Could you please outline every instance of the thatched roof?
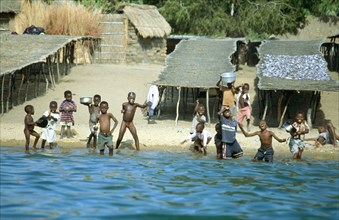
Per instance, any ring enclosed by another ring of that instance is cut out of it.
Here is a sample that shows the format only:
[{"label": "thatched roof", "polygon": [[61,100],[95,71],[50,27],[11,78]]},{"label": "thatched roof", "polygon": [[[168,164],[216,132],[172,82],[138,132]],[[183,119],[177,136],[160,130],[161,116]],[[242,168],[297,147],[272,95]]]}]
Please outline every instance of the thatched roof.
[{"label": "thatched roof", "polygon": [[259,49],[259,53],[260,61],[257,66],[257,75],[259,78],[258,88],[264,90],[288,90],[311,91],[338,91],[339,87],[339,81],[331,80],[329,75],[326,61],[320,51],[322,41],[287,41],[274,40],[270,41],[267,41],[262,44]]},{"label": "thatched roof", "polygon": [[20,35],[2,34],[0,40],[1,45],[0,50],[0,76],[14,72],[32,64],[41,62],[45,62],[47,57],[54,54],[61,48],[73,41],[90,38],[92,37],[72,36],[66,36],[44,35]]},{"label": "thatched roof", "polygon": [[12,12],[15,13],[19,13],[21,8],[21,0],[1,0],[0,3],[0,13],[8,13]]},{"label": "thatched roof", "polygon": [[192,39],[188,40],[183,40],[177,45],[175,50],[166,58],[166,66],[159,77],[159,81],[153,82],[157,85],[193,88],[215,88],[217,82],[220,78],[220,73],[235,71],[235,66],[230,61],[230,57],[236,50],[236,39],[227,40],[225,39],[221,40],[201,39]]},{"label": "thatched roof", "polygon": [[140,35],[144,38],[161,38],[165,37],[170,34],[171,28],[169,24],[159,12],[155,6],[145,5],[130,4],[124,6],[123,10],[126,15],[130,21],[134,26]]}]

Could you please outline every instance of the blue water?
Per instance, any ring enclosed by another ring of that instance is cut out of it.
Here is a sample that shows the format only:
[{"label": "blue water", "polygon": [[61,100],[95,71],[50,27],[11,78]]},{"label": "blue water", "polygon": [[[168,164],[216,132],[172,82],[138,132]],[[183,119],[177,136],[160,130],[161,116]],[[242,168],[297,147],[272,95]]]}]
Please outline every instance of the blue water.
[{"label": "blue water", "polygon": [[122,150],[120,154],[109,157],[108,152],[103,156],[84,149],[59,149],[25,153],[23,147],[1,147],[1,219],[78,219],[82,218],[95,219],[107,218],[112,219],[338,219],[339,207],[339,180],[338,161],[331,161],[308,159],[299,162],[293,161],[288,157],[275,157],[274,164],[254,163],[249,160],[254,155],[249,155],[239,159],[218,161],[211,156],[200,156],[184,151],[139,151]]}]

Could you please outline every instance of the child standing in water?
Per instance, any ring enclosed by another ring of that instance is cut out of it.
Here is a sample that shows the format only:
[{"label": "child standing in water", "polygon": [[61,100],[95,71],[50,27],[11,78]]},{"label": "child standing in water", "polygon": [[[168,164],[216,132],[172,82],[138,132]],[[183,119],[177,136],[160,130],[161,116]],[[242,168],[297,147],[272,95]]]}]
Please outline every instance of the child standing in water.
[{"label": "child standing in water", "polygon": [[64,92],[64,95],[65,99],[61,104],[59,110],[61,113],[61,122],[60,120],[61,130],[60,138],[61,140],[64,136],[65,127],[67,127],[67,138],[72,138],[73,136],[71,132],[71,126],[74,126],[74,123],[73,112],[76,112],[77,108],[76,104],[75,103],[72,99],[72,92],[69,90],[68,90]]},{"label": "child standing in water", "polygon": [[128,128],[134,138],[136,150],[140,151],[139,142],[139,141],[136,128],[135,127],[133,121],[134,117],[137,107],[144,108],[148,105],[147,104],[146,101],[143,105],[136,103],[135,102],[136,94],[133,92],[129,92],[127,97],[128,101],[123,103],[121,112],[123,113],[123,119],[119,132],[119,136],[116,145],[116,150],[119,147],[125,133],[126,129],[127,128]]},{"label": "child standing in water", "polygon": [[200,104],[198,99],[197,101],[196,99],[195,113],[196,113],[192,121],[192,124],[190,134],[193,134],[196,129],[196,125],[201,122],[204,123],[206,122],[206,116],[204,115],[205,113],[205,109],[204,105]]},{"label": "child standing in water", "polygon": [[220,116],[220,120],[222,131],[222,159],[226,159],[235,158],[241,157],[243,155],[243,151],[240,146],[236,139],[237,123],[235,119],[232,116],[229,106],[225,106],[224,110],[223,111],[223,115]]},{"label": "child standing in water", "polygon": [[[100,125],[100,131],[98,135],[98,147],[100,151],[100,154],[103,155],[104,153],[105,147],[106,145],[109,149],[109,155],[112,156],[113,154],[113,143],[112,138],[113,138],[112,134],[117,126],[118,122],[116,118],[114,117],[112,113],[107,113],[107,112],[109,108],[108,104],[105,100],[100,103],[100,108],[101,114],[97,116],[97,120],[96,120]],[[110,122],[111,118],[114,122],[114,124],[112,129],[110,129],[111,125]]]},{"label": "child standing in water", "polygon": [[38,141],[40,137],[40,135],[34,130],[34,126],[37,125],[37,122],[34,122],[32,115],[34,115],[34,107],[31,105],[26,105],[24,109],[26,113],[25,120],[24,118],[24,122],[25,128],[24,126],[25,142],[25,152],[27,153],[29,152],[30,136],[31,135],[35,137],[35,139],[32,148],[34,150],[36,150],[36,146]]},{"label": "child standing in water", "polygon": [[218,123],[215,125],[215,129],[216,133],[214,137],[214,141],[216,148],[216,159],[221,159],[222,157],[222,132],[220,123]]},{"label": "child standing in water", "polygon": [[274,152],[272,145],[272,137],[276,139],[279,142],[284,142],[287,140],[285,139],[281,139],[277,137],[274,133],[274,132],[267,130],[267,125],[265,120],[260,120],[259,125],[260,131],[258,131],[251,133],[247,133],[244,129],[242,124],[238,123],[239,126],[242,132],[245,136],[246,137],[252,137],[258,135],[260,139],[261,145],[253,159],[253,161],[259,161],[265,160],[265,162],[269,162],[271,163],[273,162],[273,158]]},{"label": "child standing in water", "polygon": [[88,106],[88,110],[90,115],[89,120],[89,124],[90,134],[88,138],[87,145],[87,147],[90,147],[90,144],[93,137],[93,143],[92,147],[95,148],[96,148],[97,136],[97,131],[95,126],[97,122],[97,117],[100,113],[100,107],[99,105],[101,101],[101,96],[97,94],[93,96],[94,104],[90,104],[86,103],[83,104]]},{"label": "child standing in water", "polygon": [[45,112],[43,115],[47,117],[48,123],[47,127],[42,129],[42,134],[41,138],[42,138],[41,148],[44,149],[46,142],[47,141],[51,150],[56,143],[56,127],[58,122],[60,118],[60,116],[58,112],[56,112],[57,108],[57,102],[53,101],[51,101],[49,106],[50,110]]},{"label": "child standing in water", "polygon": [[304,114],[300,112],[298,112],[295,117],[295,122],[288,128],[290,129],[286,129],[290,134],[291,135],[289,143],[290,150],[293,155],[293,159],[301,159],[302,153],[305,147],[304,138],[305,138],[305,134],[309,133],[309,127],[306,121],[305,120]]}]

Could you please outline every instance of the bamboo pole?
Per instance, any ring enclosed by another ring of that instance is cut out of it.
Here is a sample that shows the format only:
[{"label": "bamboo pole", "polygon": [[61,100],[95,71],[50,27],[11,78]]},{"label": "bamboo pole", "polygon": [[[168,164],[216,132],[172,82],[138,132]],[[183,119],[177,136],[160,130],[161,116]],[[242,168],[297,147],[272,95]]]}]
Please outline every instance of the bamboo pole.
[{"label": "bamboo pole", "polygon": [[177,127],[179,115],[179,107],[180,103],[181,91],[181,87],[177,87],[178,91],[179,89],[178,99],[176,107],[176,115],[175,124]]}]

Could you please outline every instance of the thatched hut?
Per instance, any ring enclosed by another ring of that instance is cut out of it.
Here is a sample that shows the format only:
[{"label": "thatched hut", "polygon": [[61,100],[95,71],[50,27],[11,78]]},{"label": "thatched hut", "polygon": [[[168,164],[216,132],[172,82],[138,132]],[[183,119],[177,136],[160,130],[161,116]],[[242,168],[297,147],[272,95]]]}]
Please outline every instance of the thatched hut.
[{"label": "thatched hut", "polygon": [[0,34],[4,32],[9,32],[9,24],[10,20],[14,18],[16,14],[17,14],[20,12],[21,8],[21,0],[1,0],[0,5]]},{"label": "thatched hut", "polygon": [[161,73],[158,80],[153,84],[166,89],[168,95],[171,90],[173,95],[173,91],[177,89],[178,94],[176,109],[176,124],[178,120],[181,100],[183,104],[183,111],[185,114],[188,103],[188,95],[191,90],[192,92],[192,103],[194,104],[196,99],[201,91],[205,92],[206,98],[205,102],[207,111],[207,117],[210,122],[210,110],[216,111],[218,101],[218,97],[214,101],[214,105],[211,109],[209,106],[211,94],[212,91],[216,91],[216,83],[220,78],[220,74],[224,72],[230,72],[235,71],[235,66],[231,62],[232,56],[236,50],[237,39],[226,40],[226,39],[221,40],[201,39],[197,39],[183,40],[177,45],[175,50],[166,58],[166,67]]},{"label": "thatched hut", "polygon": [[145,5],[130,4],[128,5],[123,5],[119,11],[124,13],[128,19],[127,32],[126,63],[146,63],[163,64],[165,60],[166,56],[166,37],[171,33],[171,28],[169,24],[159,12],[155,6]]},{"label": "thatched hut", "polygon": [[[276,113],[277,117],[278,127],[282,126],[285,115],[289,109],[293,109],[292,115],[288,116],[288,119],[293,118],[295,113],[299,111],[307,113],[307,119],[310,124],[314,123],[319,103],[321,91],[339,91],[339,80],[332,80],[328,73],[327,64],[320,50],[323,41],[286,41],[274,40],[264,42],[259,49],[260,61],[257,66],[257,76],[259,79],[258,85],[259,93],[259,102],[262,106],[261,110],[263,110],[260,114],[262,119],[266,118],[267,110],[269,115]],[[277,106],[277,112],[272,112],[273,106]]]},{"label": "thatched hut", "polygon": [[[20,35],[2,34],[0,40],[0,67],[0,113],[4,113],[16,106],[45,93],[48,88],[53,88],[60,78],[67,74],[70,67],[77,63],[77,55],[75,52],[75,44],[78,42],[82,43],[89,42],[90,47],[93,51],[95,46],[93,40],[97,43],[97,39],[91,37],[75,36],[30,35]],[[90,59],[93,63],[94,58]],[[84,57],[84,48],[82,55]]]}]

